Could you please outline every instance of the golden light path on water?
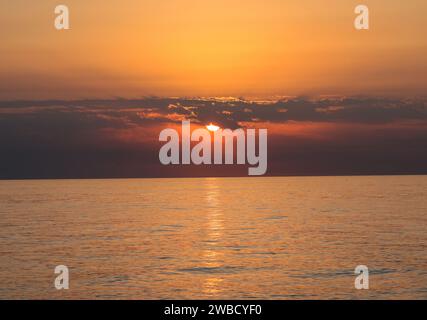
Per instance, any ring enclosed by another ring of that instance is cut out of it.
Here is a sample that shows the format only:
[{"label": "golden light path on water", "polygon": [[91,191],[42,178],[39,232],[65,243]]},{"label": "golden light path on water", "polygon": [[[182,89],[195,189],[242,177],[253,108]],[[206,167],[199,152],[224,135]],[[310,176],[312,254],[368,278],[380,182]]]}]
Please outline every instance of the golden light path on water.
[{"label": "golden light path on water", "polygon": [[[224,223],[223,218],[223,213],[219,199],[220,195],[220,185],[218,185],[217,178],[208,178],[204,185],[205,189],[207,224],[207,230],[206,248],[202,254],[205,258],[206,268],[212,270],[216,270],[221,267],[222,252],[218,250],[217,246],[223,236]],[[222,277],[216,276],[215,273],[205,279],[203,290],[208,296],[218,296],[221,292],[221,284],[223,281]]]}]

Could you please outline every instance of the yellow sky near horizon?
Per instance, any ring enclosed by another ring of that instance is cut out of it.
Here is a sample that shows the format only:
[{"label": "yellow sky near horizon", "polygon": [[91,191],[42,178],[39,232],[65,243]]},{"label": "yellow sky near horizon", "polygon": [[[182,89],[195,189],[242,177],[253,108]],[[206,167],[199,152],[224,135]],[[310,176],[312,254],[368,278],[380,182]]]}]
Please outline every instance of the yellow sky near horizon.
[{"label": "yellow sky near horizon", "polygon": [[[397,0],[371,0],[362,1],[370,7],[371,31],[356,31],[353,26],[355,5],[363,2],[351,0],[262,0],[127,0],[93,1],[74,0],[10,1],[0,0],[0,31],[1,35],[0,66],[0,99],[19,99],[133,97],[148,95],[171,96],[244,96],[305,95],[424,95],[427,88],[427,18],[427,2],[423,0],[409,0],[404,3]],[[54,9],[57,4],[69,5],[71,30],[58,31],[53,28]]]}]

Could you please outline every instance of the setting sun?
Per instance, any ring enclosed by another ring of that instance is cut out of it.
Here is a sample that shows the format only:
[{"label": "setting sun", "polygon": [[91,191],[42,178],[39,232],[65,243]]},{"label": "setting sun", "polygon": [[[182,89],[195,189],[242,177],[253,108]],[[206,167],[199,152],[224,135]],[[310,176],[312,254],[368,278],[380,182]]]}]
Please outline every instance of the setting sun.
[{"label": "setting sun", "polygon": [[220,127],[212,124],[211,122],[210,124],[205,127],[210,131],[214,132],[218,130],[219,128],[220,130]]}]

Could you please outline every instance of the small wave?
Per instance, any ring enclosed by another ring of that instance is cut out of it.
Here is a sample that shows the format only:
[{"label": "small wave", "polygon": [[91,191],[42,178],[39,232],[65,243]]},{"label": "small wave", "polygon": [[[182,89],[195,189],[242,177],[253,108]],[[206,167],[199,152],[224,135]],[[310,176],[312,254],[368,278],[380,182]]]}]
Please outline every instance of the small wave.
[{"label": "small wave", "polygon": [[288,217],[289,216],[279,215],[273,215],[275,216],[271,216],[264,218],[267,220],[278,220],[287,219]]},{"label": "small wave", "polygon": [[237,273],[243,270],[245,268],[241,267],[223,266],[225,267],[196,267],[192,268],[178,269],[179,272],[193,273],[208,274],[228,274]]}]

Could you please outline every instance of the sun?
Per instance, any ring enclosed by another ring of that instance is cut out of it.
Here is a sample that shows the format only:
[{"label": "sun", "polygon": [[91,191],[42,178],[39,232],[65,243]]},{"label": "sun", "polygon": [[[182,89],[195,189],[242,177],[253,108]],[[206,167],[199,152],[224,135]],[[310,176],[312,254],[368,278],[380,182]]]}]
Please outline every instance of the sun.
[{"label": "sun", "polygon": [[219,128],[220,130],[220,127],[212,124],[211,122],[210,124],[205,127],[210,131],[214,132],[218,130]]}]

